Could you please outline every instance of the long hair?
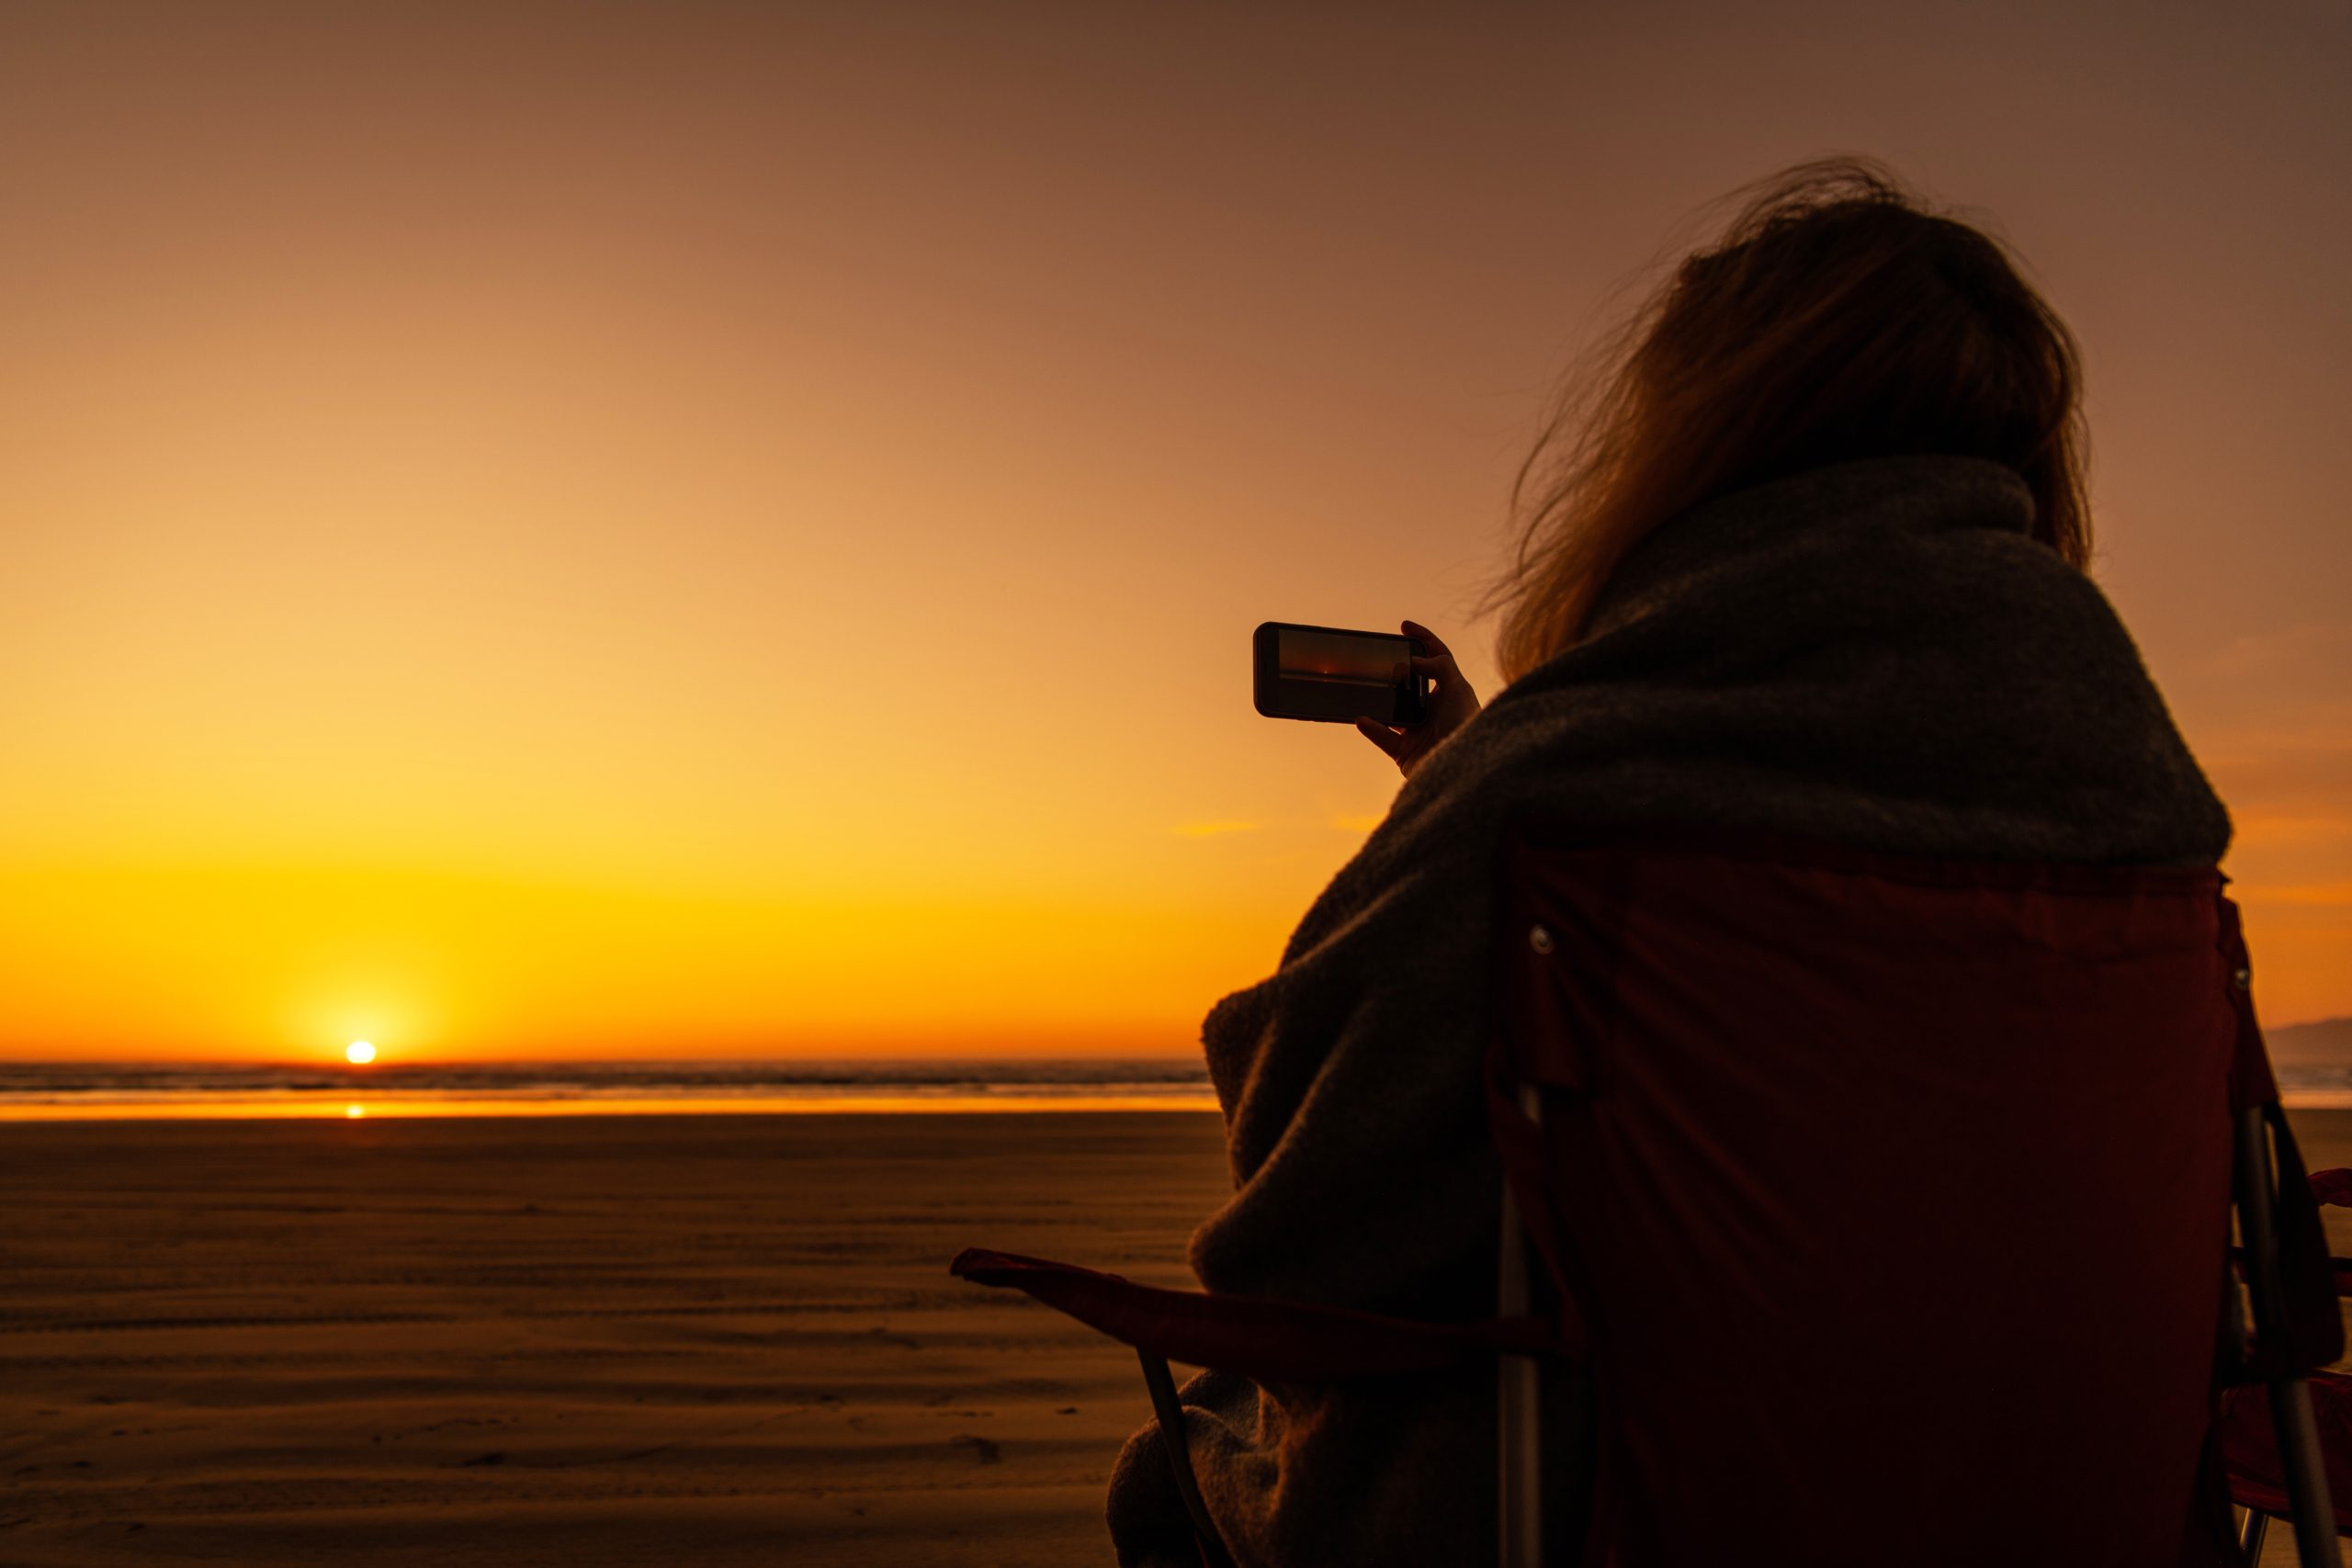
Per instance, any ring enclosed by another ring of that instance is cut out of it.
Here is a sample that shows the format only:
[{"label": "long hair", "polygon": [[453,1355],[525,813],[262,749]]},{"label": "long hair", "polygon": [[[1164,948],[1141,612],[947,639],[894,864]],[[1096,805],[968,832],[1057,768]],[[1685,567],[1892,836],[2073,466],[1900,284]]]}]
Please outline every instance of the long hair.
[{"label": "long hair", "polygon": [[1971,225],[1933,211],[1874,161],[1842,157],[1802,164],[1732,195],[1747,199],[1720,239],[1689,255],[1604,346],[1599,363],[1568,381],[1513,489],[1513,513],[1523,520],[1513,565],[1488,597],[1501,615],[1497,653],[1506,680],[1515,679],[1578,640],[1597,597],[1624,554],[1660,523],[1713,496],[1801,469],[1859,457],[1926,453],[1973,456],[2007,464],[2024,478],[2037,503],[2033,535],[2079,569],[2091,553],[2078,348],[2064,323],[2023,277],[2003,245]]}]

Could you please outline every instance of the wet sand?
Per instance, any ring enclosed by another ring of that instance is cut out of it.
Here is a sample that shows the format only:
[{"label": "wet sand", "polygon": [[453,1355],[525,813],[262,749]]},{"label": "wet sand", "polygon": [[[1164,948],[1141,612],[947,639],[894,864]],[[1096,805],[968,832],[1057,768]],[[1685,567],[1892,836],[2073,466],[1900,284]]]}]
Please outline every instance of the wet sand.
[{"label": "wet sand", "polygon": [[[0,1125],[0,1562],[15,1567],[200,1561],[241,1564],[1102,1564],[1110,1561],[1100,1506],[1107,1465],[1146,1409],[1131,1356],[1027,1302],[946,1279],[945,1259],[970,1242],[1093,1262],[1136,1277],[1182,1284],[1182,1240],[1226,1187],[1218,1123],[1213,1114],[1069,1113]],[[2312,1168],[2352,1164],[2352,1111],[2304,1111],[2295,1118]],[[2352,1231],[2330,1211],[2337,1251],[2352,1251]],[[2289,1562],[2282,1530],[2265,1561]]]},{"label": "wet sand", "polygon": [[0,1563],[779,1564],[1106,1563],[1101,1487],[1121,1439],[1148,1415],[1132,1355],[1023,1300],[948,1279],[947,1258],[971,1243],[1096,1262],[1136,1277],[1181,1283],[1183,1238],[1226,1187],[1219,1122],[1212,1113],[1053,1113],[0,1125]]}]

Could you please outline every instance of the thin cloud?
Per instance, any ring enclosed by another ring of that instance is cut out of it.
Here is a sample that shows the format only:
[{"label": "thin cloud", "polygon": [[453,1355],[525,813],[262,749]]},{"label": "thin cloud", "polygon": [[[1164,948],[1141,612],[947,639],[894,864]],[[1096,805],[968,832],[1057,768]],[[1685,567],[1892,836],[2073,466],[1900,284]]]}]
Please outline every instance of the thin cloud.
[{"label": "thin cloud", "polygon": [[1246,820],[1216,819],[1189,822],[1177,825],[1171,830],[1178,835],[1189,838],[1208,838],[1259,830],[1266,825],[1261,822]]},{"label": "thin cloud", "polygon": [[2239,637],[2218,650],[2209,659],[2212,668],[2230,676],[2289,676],[2341,668],[2347,655],[2352,655],[2352,626],[2333,623],[2308,622],[2283,628]]},{"label": "thin cloud", "polygon": [[2352,907],[2352,880],[2301,885],[2262,885],[2238,884],[2235,890],[2243,901],[2319,907]]},{"label": "thin cloud", "polygon": [[2240,848],[2278,846],[2300,847],[2331,843],[2352,837],[2352,817],[2334,816],[2319,813],[2301,814],[2257,812],[2237,813],[2234,822],[2236,845]]}]

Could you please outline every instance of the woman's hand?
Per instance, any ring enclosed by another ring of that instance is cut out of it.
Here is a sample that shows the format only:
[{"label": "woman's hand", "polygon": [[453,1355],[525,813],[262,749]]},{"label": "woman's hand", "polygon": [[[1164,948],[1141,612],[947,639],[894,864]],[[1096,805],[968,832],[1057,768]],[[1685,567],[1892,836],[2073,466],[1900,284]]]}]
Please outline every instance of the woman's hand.
[{"label": "woman's hand", "polygon": [[1480,711],[1480,701],[1457,668],[1453,655],[1440,637],[1419,624],[1408,620],[1400,623],[1403,633],[1430,651],[1412,657],[1409,663],[1416,678],[1434,680],[1434,690],[1424,694],[1426,716],[1422,723],[1410,728],[1395,728],[1366,717],[1357,720],[1359,730],[1409,776],[1423,757]]}]

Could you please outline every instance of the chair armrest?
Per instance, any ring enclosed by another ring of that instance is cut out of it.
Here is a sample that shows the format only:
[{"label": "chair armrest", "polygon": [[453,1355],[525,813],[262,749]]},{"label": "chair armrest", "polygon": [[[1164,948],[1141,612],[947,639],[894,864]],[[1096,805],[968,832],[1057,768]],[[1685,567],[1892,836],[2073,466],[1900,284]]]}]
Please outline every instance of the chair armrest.
[{"label": "chair armrest", "polygon": [[1553,1355],[1561,1348],[1553,1324],[1542,1318],[1525,1317],[1467,1323],[1424,1323],[1313,1303],[1159,1289],[1074,1265],[975,1248],[964,1251],[950,1264],[950,1273],[979,1284],[1016,1289],[1114,1338],[1175,1361],[1232,1372],[1259,1382],[1320,1381],[1364,1375],[1442,1371],[1500,1354]]}]

